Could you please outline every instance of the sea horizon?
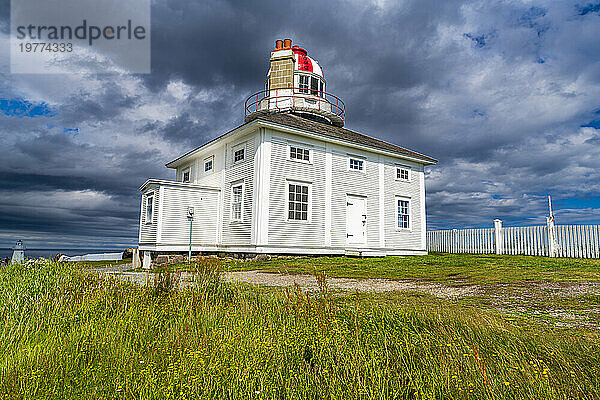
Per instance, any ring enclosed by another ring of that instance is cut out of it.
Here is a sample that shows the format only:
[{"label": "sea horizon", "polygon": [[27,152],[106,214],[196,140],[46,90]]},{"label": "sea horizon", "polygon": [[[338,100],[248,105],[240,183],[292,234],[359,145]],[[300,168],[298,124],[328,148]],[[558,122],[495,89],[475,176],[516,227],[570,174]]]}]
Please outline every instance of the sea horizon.
[{"label": "sea horizon", "polygon": [[[106,253],[113,253],[125,251],[125,247],[121,248],[52,248],[54,247],[46,248],[29,248],[25,247],[25,257],[29,259],[44,258],[52,258],[58,253],[70,256],[75,256],[87,254]],[[0,258],[10,258],[13,252],[12,248],[0,248]]]}]

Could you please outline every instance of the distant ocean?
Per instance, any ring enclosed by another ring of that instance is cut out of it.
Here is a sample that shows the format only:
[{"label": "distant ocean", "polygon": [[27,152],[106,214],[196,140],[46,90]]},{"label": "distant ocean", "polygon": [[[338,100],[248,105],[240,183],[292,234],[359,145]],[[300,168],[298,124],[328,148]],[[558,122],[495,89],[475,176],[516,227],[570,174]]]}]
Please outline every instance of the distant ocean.
[{"label": "distant ocean", "polygon": [[[87,254],[108,253],[113,253],[120,252],[124,251],[124,248],[114,249],[58,249],[60,250],[52,249],[27,249],[26,247],[25,252],[26,259],[27,258],[33,259],[42,257],[45,258],[52,258],[58,253],[64,254],[70,256],[75,256]],[[13,249],[0,248],[0,258],[12,257]]]}]

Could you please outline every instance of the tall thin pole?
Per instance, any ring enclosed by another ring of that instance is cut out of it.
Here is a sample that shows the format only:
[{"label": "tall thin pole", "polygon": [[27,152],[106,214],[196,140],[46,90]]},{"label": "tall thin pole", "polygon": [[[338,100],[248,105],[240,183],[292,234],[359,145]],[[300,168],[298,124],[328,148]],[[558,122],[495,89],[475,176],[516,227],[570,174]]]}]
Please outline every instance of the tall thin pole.
[{"label": "tall thin pole", "polygon": [[552,210],[551,197],[552,196],[548,195],[549,217],[547,217],[547,224],[549,252],[549,257],[556,257],[558,254],[559,248],[556,229],[555,222]]},{"label": "tall thin pole", "polygon": [[193,222],[193,218],[189,218],[190,220],[190,229],[189,244],[189,248],[188,261],[191,266],[191,262],[192,244],[192,234]]}]

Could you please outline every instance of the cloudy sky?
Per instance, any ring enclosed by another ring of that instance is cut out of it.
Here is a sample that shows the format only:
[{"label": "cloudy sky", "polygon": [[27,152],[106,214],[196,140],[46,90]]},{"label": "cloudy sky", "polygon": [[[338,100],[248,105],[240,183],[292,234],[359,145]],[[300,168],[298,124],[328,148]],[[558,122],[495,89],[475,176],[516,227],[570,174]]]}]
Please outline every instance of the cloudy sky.
[{"label": "cloudy sky", "polygon": [[148,177],[172,179],[174,174],[164,163],[243,122],[242,100],[252,91],[261,90],[268,67],[268,55],[276,39],[290,37],[323,65],[329,89],[347,104],[347,127],[435,157],[441,161],[426,172],[428,228],[490,227],[494,218],[502,218],[507,225],[543,224],[547,206],[545,196],[552,193],[558,223],[600,223],[600,48],[600,1],[386,1],[222,1],[152,0],[152,73],[148,75],[107,74],[65,75],[10,75],[8,62],[9,0],[0,0],[0,173],[0,247],[7,247],[20,237],[31,247],[119,247],[136,244],[139,214],[139,187]]}]

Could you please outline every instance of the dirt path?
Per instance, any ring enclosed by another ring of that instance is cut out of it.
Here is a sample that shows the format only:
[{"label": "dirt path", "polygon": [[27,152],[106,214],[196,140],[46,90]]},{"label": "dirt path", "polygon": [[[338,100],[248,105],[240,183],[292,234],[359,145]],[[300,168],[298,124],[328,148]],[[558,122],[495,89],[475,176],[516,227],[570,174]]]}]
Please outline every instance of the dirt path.
[{"label": "dirt path", "polygon": [[[327,277],[326,281],[329,289],[333,291],[348,292],[374,292],[407,291],[418,291],[427,293],[443,298],[475,295],[479,290],[478,285],[462,286],[453,286],[404,280],[405,281],[397,281],[385,279],[360,279]],[[318,284],[315,276],[306,274],[281,274],[256,271],[237,271],[224,273],[224,280],[231,282],[239,282],[274,287],[292,287],[297,285],[302,289],[308,291],[318,291]],[[155,274],[148,272],[127,272],[132,267],[125,265],[91,270],[91,271],[112,276],[119,279],[139,284],[146,284],[154,279]],[[179,276],[180,286],[185,287],[192,284],[194,277],[193,273],[183,271]]]},{"label": "dirt path", "polygon": [[[327,277],[326,281],[329,289],[336,291],[352,292],[356,291],[363,292],[415,291],[425,292],[440,297],[449,297],[473,295],[478,291],[478,286],[474,285],[468,286],[450,286],[431,283],[420,283],[413,281],[398,281],[383,279],[360,279]],[[302,274],[297,275],[269,273],[257,271],[240,271],[227,273],[225,278],[229,281],[251,283],[260,285],[284,287],[297,285],[304,290],[313,291],[319,290],[316,278],[312,275]]]}]

